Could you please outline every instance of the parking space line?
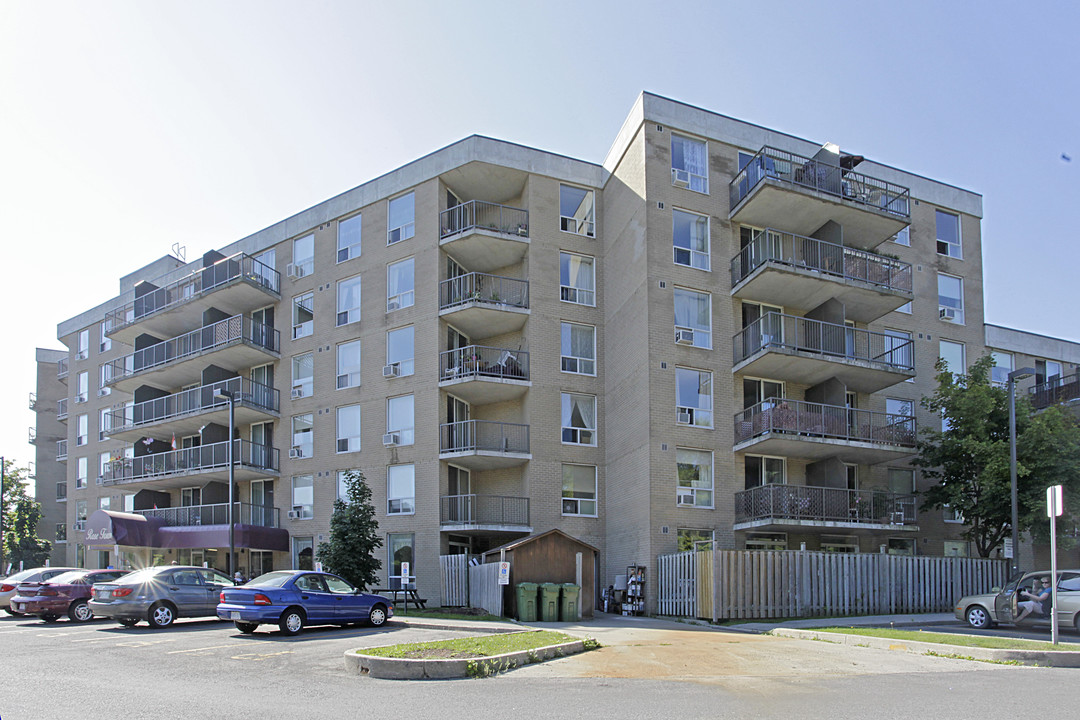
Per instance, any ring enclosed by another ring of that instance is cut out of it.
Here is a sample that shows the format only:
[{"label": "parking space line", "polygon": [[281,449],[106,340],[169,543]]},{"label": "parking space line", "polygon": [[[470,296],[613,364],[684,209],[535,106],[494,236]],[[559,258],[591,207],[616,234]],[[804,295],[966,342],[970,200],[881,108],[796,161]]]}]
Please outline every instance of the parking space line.
[{"label": "parking space line", "polygon": [[247,653],[235,656],[230,659],[236,660],[248,660],[261,661],[271,657],[287,654],[293,654],[294,651],[279,651],[281,652],[269,653]]},{"label": "parking space line", "polygon": [[201,648],[189,649],[173,651],[169,651],[165,654],[174,654],[198,652],[209,650],[225,648],[235,647],[236,643],[225,645],[213,646]]},{"label": "parking space line", "polygon": [[175,638],[162,638],[164,639],[152,640],[140,640],[117,643],[116,647],[144,647],[164,643],[175,642]]}]

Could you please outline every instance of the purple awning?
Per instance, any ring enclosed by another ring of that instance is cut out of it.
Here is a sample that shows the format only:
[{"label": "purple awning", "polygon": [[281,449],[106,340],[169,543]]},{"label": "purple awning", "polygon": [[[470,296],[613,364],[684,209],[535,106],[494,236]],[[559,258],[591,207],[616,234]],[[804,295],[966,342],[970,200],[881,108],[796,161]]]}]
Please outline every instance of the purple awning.
[{"label": "purple awning", "polygon": [[[229,546],[228,525],[164,526],[161,518],[98,509],[88,518],[86,526],[86,545],[93,548],[109,548],[115,545],[167,548],[223,548]],[[288,532],[283,529],[241,524],[236,524],[234,535],[235,547],[261,550],[286,551],[290,549]]]},{"label": "purple awning", "polygon": [[114,545],[137,546],[155,546],[157,531],[163,521],[157,518],[149,518],[136,514],[104,510],[97,510],[88,519],[86,525],[86,543],[88,547],[110,547]]}]

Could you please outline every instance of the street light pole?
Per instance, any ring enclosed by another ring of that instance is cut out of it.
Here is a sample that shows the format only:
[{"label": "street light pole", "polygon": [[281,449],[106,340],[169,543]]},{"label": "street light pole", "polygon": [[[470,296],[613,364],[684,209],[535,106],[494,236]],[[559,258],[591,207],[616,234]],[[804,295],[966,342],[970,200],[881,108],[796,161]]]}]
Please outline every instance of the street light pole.
[{"label": "street light pole", "polygon": [[0,455],[0,575],[6,575],[4,561],[3,526],[3,502],[5,486],[5,474],[6,466],[5,458]]},{"label": "street light pole", "polygon": [[227,514],[229,545],[229,556],[228,569],[230,574],[235,577],[236,570],[235,559],[234,495],[235,467],[234,458],[235,410],[236,392],[220,389],[215,394],[215,399],[226,399],[229,404],[229,420],[227,460],[228,464],[228,507]]},{"label": "street light pole", "polygon": [[1014,574],[1019,571],[1018,555],[1019,551],[1017,470],[1016,445],[1015,388],[1016,380],[1025,378],[1035,374],[1035,370],[1029,367],[1025,367],[1009,372],[1007,380],[1009,408],[1010,475],[1011,511],[1012,572]]}]

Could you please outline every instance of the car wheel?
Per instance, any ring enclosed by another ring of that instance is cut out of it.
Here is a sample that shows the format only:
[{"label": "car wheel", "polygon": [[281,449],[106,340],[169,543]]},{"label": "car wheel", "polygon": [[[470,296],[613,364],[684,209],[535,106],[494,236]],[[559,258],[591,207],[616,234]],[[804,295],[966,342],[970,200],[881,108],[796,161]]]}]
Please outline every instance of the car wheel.
[{"label": "car wheel", "polygon": [[254,633],[259,624],[246,622],[234,621],[235,626],[241,633],[248,634]]},{"label": "car wheel", "polygon": [[988,629],[992,624],[988,613],[985,608],[976,605],[969,608],[966,613],[966,618],[968,623],[972,628],[979,629]]},{"label": "car wheel", "polygon": [[68,613],[69,619],[74,622],[87,622],[93,618],[93,613],[85,599],[81,599],[74,602],[70,607]]},{"label": "car wheel", "polygon": [[369,623],[373,626],[377,627],[385,624],[387,617],[386,607],[381,604],[376,604],[371,610],[369,614]]},{"label": "car wheel", "polygon": [[126,618],[120,619],[117,621],[123,626],[127,628],[133,627],[139,622],[135,619]]},{"label": "car wheel", "polygon": [[154,604],[149,610],[147,619],[151,627],[157,629],[161,629],[166,628],[173,624],[175,617],[175,610],[169,603],[160,602]]},{"label": "car wheel", "polygon": [[59,616],[54,614],[44,614],[40,616],[41,620],[47,623],[53,623],[57,621]]},{"label": "car wheel", "polygon": [[304,613],[301,609],[294,607],[289,607],[282,615],[279,622],[279,627],[282,633],[291,636],[297,635],[303,629],[305,621]]},{"label": "car wheel", "polygon": [[17,617],[21,617],[25,614],[14,610],[9,606],[5,609],[8,614]]}]

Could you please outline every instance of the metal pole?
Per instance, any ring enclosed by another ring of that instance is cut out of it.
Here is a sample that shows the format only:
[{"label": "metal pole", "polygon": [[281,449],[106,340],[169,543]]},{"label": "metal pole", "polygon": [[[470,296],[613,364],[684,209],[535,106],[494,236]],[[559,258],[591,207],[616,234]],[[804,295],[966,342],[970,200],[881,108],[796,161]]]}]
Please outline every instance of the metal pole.
[{"label": "metal pole", "polygon": [[3,521],[3,503],[5,484],[5,479],[6,462],[4,457],[0,456],[0,575],[6,575],[4,561]]},{"label": "metal pole", "polygon": [[1012,574],[1018,573],[1018,556],[1019,552],[1018,537],[1018,501],[1017,478],[1016,439],[1015,397],[1015,379],[1010,372],[1008,380],[1009,418],[1010,468],[1011,518],[1012,567]]},{"label": "metal pole", "polygon": [[1051,578],[1052,582],[1051,589],[1051,618],[1052,644],[1057,645],[1059,641],[1059,627],[1057,614],[1058,608],[1058,599],[1057,584],[1058,580],[1057,567],[1056,519],[1056,513],[1058,509],[1055,508],[1054,512],[1050,512],[1051,552]]},{"label": "metal pole", "polygon": [[228,457],[228,481],[229,485],[228,494],[228,508],[227,519],[229,527],[229,572],[235,577],[236,570],[235,559],[235,545],[234,504],[235,460],[234,455],[235,411],[235,394],[229,393],[229,434]]}]

